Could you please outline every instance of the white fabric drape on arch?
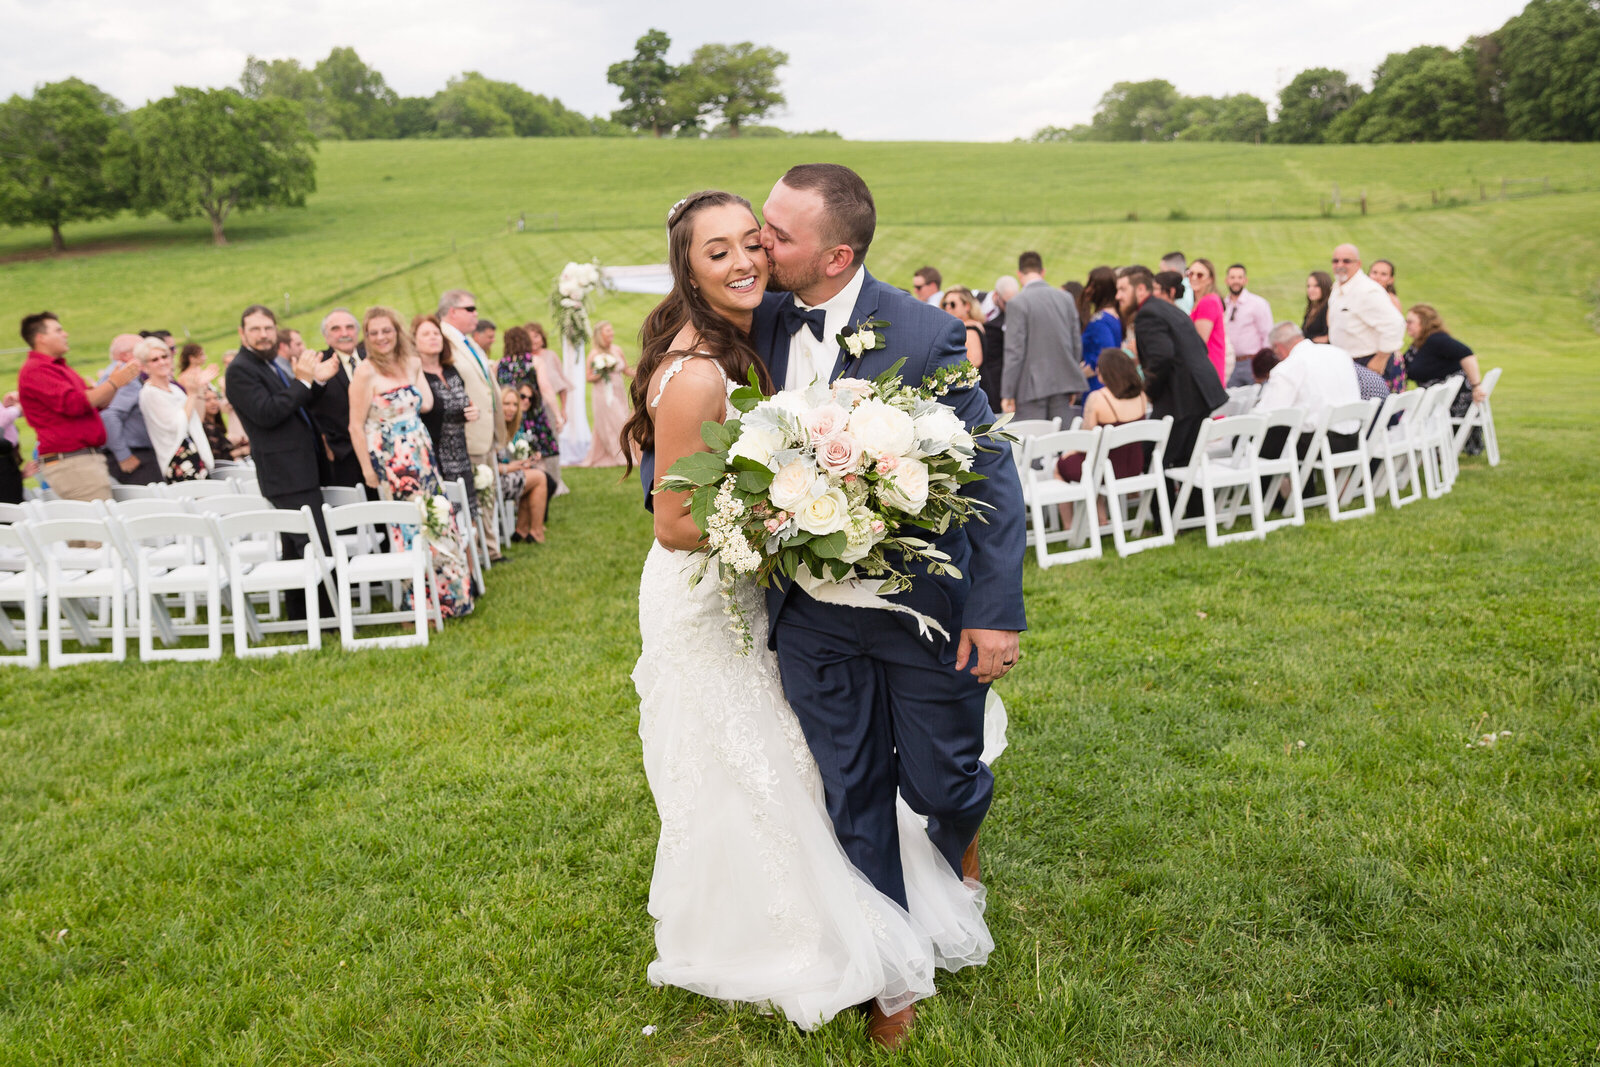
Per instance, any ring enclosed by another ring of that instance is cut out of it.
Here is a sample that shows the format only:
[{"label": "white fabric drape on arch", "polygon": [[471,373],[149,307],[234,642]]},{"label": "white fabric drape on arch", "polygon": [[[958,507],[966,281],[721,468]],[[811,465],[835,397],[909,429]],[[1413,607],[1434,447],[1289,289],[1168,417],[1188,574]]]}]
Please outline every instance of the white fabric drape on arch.
[{"label": "white fabric drape on arch", "polygon": [[587,457],[592,437],[588,419],[586,347],[581,341],[576,344],[563,336],[562,343],[562,370],[568,384],[568,393],[566,399],[566,421],[558,439],[563,466],[579,464]]}]

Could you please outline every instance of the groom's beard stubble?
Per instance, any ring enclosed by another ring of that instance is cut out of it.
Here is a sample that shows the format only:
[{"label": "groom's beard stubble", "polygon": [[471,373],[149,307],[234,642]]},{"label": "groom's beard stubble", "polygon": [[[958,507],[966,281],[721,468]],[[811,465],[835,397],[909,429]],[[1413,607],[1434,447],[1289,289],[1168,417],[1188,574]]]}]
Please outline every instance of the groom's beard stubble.
[{"label": "groom's beard stubble", "polygon": [[810,289],[824,280],[825,276],[823,265],[820,261],[809,264],[808,269],[791,271],[787,270],[778,264],[769,254],[767,258],[769,268],[768,289],[797,293]]}]

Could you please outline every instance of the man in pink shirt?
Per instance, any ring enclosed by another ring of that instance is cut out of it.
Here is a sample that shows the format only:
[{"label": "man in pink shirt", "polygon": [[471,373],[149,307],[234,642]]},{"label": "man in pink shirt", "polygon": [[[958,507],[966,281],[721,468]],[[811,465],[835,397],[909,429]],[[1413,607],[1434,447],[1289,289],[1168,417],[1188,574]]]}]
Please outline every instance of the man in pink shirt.
[{"label": "man in pink shirt", "polygon": [[1268,301],[1247,289],[1247,271],[1243,264],[1235,263],[1227,269],[1226,284],[1229,295],[1225,301],[1226,315],[1226,335],[1232,343],[1235,359],[1234,369],[1226,384],[1230,388],[1253,383],[1251,360],[1258,352],[1270,347],[1269,334],[1274,326]]}]

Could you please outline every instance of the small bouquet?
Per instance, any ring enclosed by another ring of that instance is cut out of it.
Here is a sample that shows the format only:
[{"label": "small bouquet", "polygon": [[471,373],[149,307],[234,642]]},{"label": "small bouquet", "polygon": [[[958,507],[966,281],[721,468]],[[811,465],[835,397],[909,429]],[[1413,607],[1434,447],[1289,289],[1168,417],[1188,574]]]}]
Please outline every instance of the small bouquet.
[{"label": "small bouquet", "polygon": [[437,495],[430,498],[422,499],[418,501],[423,533],[430,545],[439,550],[448,557],[454,558],[452,509],[449,499],[443,495]]},{"label": "small bouquet", "polygon": [[820,601],[911,613],[926,637],[933,629],[948,637],[937,622],[883,596],[911,587],[904,563],[917,562],[933,573],[959,577],[959,572],[928,538],[983,517],[981,502],[960,494],[961,486],[984,477],[971,469],[981,439],[1013,440],[1003,428],[1009,416],[970,432],[940,395],[977,384],[978,368],[966,363],[945,367],[913,388],[897,378],[903,360],[872,381],[849,377],[764,397],[755,384],[735,390],[729,398],[742,417],[723,423],[705,422],[701,435],[711,450],[680,458],[665,475],[661,490],[690,492],[690,514],[707,537],[706,561],[693,578],[697,583],[715,562],[732,628],[747,652],[752,634],[732,594],[736,577],[752,574],[763,587],[780,577],[793,579]]},{"label": "small bouquet", "polygon": [[533,450],[529,441],[523,437],[518,437],[511,443],[510,452],[514,460],[526,460],[532,457]]},{"label": "small bouquet", "polygon": [[480,508],[493,508],[497,501],[497,479],[491,468],[485,464],[478,464],[474,470],[474,487],[479,500]]},{"label": "small bouquet", "polygon": [[623,368],[623,362],[614,355],[602,352],[594,355],[591,360],[591,365],[596,374],[606,383],[610,384],[613,375],[619,373]]}]

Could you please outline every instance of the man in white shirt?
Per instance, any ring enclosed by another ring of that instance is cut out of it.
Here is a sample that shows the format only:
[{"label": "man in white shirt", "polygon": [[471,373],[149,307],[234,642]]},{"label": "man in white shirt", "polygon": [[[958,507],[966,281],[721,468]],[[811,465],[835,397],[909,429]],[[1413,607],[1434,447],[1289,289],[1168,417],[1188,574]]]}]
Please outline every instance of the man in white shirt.
[{"label": "man in white shirt", "polygon": [[1333,251],[1332,264],[1335,281],[1328,305],[1329,342],[1348,352],[1352,358],[1364,362],[1375,373],[1383,376],[1392,356],[1398,351],[1405,338],[1405,319],[1390,299],[1385,289],[1362,271],[1359,250],[1353,244],[1342,244]]},{"label": "man in white shirt", "polygon": [[924,302],[936,307],[940,305],[942,294],[942,274],[933,266],[926,266],[913,273],[913,295]]},{"label": "man in white shirt", "polygon": [[[1271,347],[1280,358],[1262,388],[1255,409],[1263,412],[1296,407],[1305,413],[1298,449],[1303,459],[1309,446],[1313,429],[1332,407],[1358,401],[1361,397],[1354,363],[1346,351],[1333,345],[1316,343],[1306,339],[1298,325],[1284,320],[1273,327],[1269,336]],[[1359,420],[1328,427],[1328,437],[1338,451],[1354,447],[1353,435],[1359,430]],[[1281,453],[1288,431],[1280,427],[1269,432],[1260,452],[1265,458],[1275,458]]]},{"label": "man in white shirt", "polygon": [[[502,436],[502,421],[494,416],[499,410],[494,366],[470,335],[479,321],[474,296],[467,290],[453,289],[442,294],[438,309],[443,334],[456,353],[454,365],[461,376],[471,407],[464,427],[469,457],[474,466],[487,466],[492,471],[498,472],[496,452]],[[490,515],[485,515],[485,529],[490,559],[497,562],[501,557],[498,542],[497,524]],[[476,491],[469,485],[468,492]]]},{"label": "man in white shirt", "polygon": [[1226,311],[1226,337],[1232,345],[1236,359],[1235,368],[1227,383],[1228,388],[1252,384],[1253,379],[1251,361],[1254,356],[1268,346],[1268,336],[1273,327],[1270,305],[1266,299],[1248,290],[1247,271],[1243,264],[1236,263],[1229,266],[1226,273],[1226,284],[1229,296],[1224,300]]},{"label": "man in white shirt", "polygon": [[[803,389],[817,381],[828,382],[841,347],[835,338],[850,324],[849,317],[858,299],[864,280],[864,271],[857,267],[842,287],[816,305],[807,305],[796,292],[792,303],[813,321],[816,310],[823,313],[820,337],[813,326],[803,326],[791,336],[787,370],[782,389]],[[824,291],[833,283],[834,279],[823,279],[817,286]]]}]

